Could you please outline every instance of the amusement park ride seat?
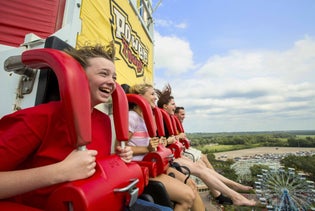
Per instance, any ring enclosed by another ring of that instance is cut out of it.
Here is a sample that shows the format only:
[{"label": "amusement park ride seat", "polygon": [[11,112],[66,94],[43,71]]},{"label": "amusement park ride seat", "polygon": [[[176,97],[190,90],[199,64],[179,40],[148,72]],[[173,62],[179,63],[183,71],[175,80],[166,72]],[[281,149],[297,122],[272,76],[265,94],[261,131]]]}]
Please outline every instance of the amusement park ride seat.
[{"label": "amusement park ride seat", "polygon": [[[50,196],[45,210],[123,210],[125,207],[133,204],[137,198],[143,191],[148,182],[148,169],[135,163],[126,164],[116,155],[111,155],[100,158],[97,161],[96,173],[89,178],[82,180],[67,183],[57,188]],[[26,51],[21,54],[21,61],[26,67],[40,69],[47,68],[53,70],[57,77],[60,96],[61,101],[67,111],[67,118],[71,131],[71,139],[74,145],[81,147],[91,142],[91,127],[87,126],[91,124],[89,87],[86,76],[81,67],[75,60],[65,53],[57,50],[44,48]],[[128,106],[126,97],[121,87],[117,83],[117,88],[112,96],[114,107],[113,113],[117,139],[118,141],[128,141]],[[0,201],[0,210],[28,210],[32,211],[38,209],[7,201]],[[36,105],[51,99],[43,94],[36,94],[42,98],[41,100],[36,100]],[[119,177],[110,175],[120,175]]]},{"label": "amusement park ride seat", "polygon": [[[171,118],[173,119],[173,123],[175,126],[179,134],[180,133],[184,133],[184,129],[182,124],[178,118],[174,115],[172,115]],[[186,137],[185,139],[180,139],[179,141],[184,145],[185,149],[188,149],[190,147],[190,143],[188,139],[187,141]]]},{"label": "amusement park ride seat", "polygon": [[[175,122],[175,120],[163,109],[159,108],[160,112],[162,113],[163,121],[166,126],[167,129],[169,133],[169,135],[177,135],[176,127]],[[180,142],[179,141],[175,141],[174,143],[168,145],[167,147],[172,150],[173,153],[175,158],[179,158],[184,150],[185,149],[184,145]]]}]

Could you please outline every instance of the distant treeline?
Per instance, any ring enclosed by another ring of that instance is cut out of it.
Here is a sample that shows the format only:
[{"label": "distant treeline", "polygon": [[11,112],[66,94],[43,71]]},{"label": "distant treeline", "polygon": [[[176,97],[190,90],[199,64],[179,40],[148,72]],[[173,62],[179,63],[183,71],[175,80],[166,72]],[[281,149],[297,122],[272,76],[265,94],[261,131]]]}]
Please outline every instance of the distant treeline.
[{"label": "distant treeline", "polygon": [[210,133],[198,132],[194,133],[190,133],[190,134],[194,134],[200,136],[216,136],[233,135],[249,135],[266,134],[285,134],[302,135],[315,135],[315,130],[290,130],[288,131],[253,131],[235,132],[224,132]]},{"label": "distant treeline", "polygon": [[315,147],[315,131],[284,131],[280,132],[249,132],[227,133],[192,133],[186,134],[191,141],[191,146],[202,146],[211,144],[228,145],[246,145],[267,146],[290,147]]},{"label": "distant treeline", "polygon": [[290,155],[281,160],[281,164],[287,167],[295,168],[297,171],[301,171],[307,173],[309,180],[310,178],[313,182],[315,179],[315,164],[314,166],[315,160],[315,155],[311,156],[298,156]]}]

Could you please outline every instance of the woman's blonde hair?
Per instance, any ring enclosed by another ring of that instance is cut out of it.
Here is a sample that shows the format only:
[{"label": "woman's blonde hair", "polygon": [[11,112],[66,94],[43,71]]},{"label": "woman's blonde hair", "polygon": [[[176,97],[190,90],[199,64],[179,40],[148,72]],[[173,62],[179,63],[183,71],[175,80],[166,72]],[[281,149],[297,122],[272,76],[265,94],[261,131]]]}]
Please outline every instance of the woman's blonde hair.
[{"label": "woman's blonde hair", "polygon": [[149,88],[153,88],[153,85],[146,83],[142,83],[144,84],[139,84],[133,85],[131,88],[130,86],[129,93],[136,94],[144,95],[147,91]]},{"label": "woman's blonde hair", "polygon": [[[147,92],[149,88],[153,88],[153,85],[146,83],[142,83],[144,84],[139,84],[133,85],[133,86],[129,88],[129,93],[132,94],[138,94],[143,95]],[[133,103],[129,103],[129,109],[131,110],[135,108],[136,104]]]}]

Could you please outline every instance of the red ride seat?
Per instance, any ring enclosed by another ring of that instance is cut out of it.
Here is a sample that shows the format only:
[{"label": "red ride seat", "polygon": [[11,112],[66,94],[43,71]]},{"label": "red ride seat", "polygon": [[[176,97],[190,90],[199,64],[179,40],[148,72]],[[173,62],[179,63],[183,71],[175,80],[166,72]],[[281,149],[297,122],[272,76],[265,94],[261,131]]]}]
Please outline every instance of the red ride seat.
[{"label": "red ride seat", "polygon": [[[172,115],[171,118],[173,118],[174,121],[172,122],[175,122],[176,130],[178,133],[184,133],[184,129],[181,122],[180,121],[175,115]],[[185,138],[186,139],[180,139],[179,141],[184,145],[185,149],[188,149],[190,146],[190,142],[189,140]]]},{"label": "red ride seat", "polygon": [[[176,129],[175,126],[176,126],[174,121],[168,113],[163,109],[159,108],[159,109],[161,112],[163,117],[163,121],[166,126],[167,129],[169,133],[169,135],[177,135]],[[167,148],[171,149],[173,153],[175,158],[176,158],[180,157],[185,147],[184,148],[183,144],[178,141],[176,141],[173,143],[168,145]]]}]

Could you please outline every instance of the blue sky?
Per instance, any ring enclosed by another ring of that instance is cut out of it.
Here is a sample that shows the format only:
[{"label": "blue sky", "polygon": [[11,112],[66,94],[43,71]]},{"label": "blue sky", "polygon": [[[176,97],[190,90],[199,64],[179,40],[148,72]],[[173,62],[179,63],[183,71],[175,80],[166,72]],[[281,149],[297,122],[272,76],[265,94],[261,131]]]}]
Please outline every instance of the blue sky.
[{"label": "blue sky", "polygon": [[[164,0],[153,14],[155,25],[155,74],[154,79],[155,87],[161,89],[168,83],[171,85],[177,106],[185,106],[186,112],[186,118],[184,125],[186,132],[217,132],[294,130],[315,129],[315,0],[195,0]],[[158,0],[153,0],[153,6],[157,5]]]}]

